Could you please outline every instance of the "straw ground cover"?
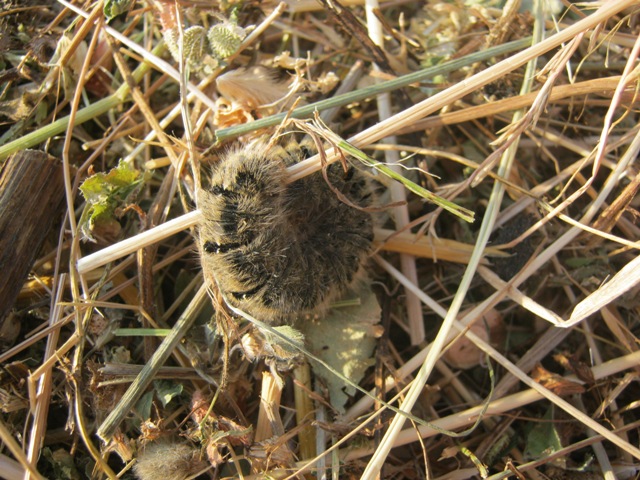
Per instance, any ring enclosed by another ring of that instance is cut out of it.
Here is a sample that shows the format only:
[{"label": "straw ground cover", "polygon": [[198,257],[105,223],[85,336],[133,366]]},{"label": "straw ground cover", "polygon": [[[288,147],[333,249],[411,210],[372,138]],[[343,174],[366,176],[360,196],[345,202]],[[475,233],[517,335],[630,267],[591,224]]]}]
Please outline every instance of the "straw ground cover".
[{"label": "straw ground cover", "polygon": [[[64,175],[66,207],[42,242],[31,270],[2,325],[0,352],[0,472],[7,478],[377,478],[635,478],[638,474],[638,284],[640,272],[637,215],[639,133],[636,108],[639,51],[637,1],[621,0],[581,4],[554,2],[366,2],[228,2],[118,1],[75,4],[60,0],[47,6],[32,2],[6,2],[0,15],[2,75],[0,158],[4,166],[27,148],[45,151],[58,160]],[[201,219],[196,198],[211,166],[231,144],[247,145],[260,135],[284,141],[295,131],[324,142],[325,151],[289,168],[290,182],[318,173],[326,162],[347,161],[370,174],[377,195],[375,247],[367,266],[369,281],[340,301],[322,318],[271,327],[229,306],[201,276],[194,240]]]}]

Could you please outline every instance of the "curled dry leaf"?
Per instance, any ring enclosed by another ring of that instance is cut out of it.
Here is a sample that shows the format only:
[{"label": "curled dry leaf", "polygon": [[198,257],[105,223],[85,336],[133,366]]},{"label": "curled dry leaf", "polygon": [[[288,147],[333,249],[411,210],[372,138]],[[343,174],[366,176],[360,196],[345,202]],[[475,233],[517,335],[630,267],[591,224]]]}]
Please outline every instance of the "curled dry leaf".
[{"label": "curled dry leaf", "polygon": [[585,393],[585,388],[581,385],[579,383],[568,380],[559,375],[546,370],[542,365],[538,364],[532,371],[532,378],[537,382],[554,393],[560,396],[564,396]]},{"label": "curled dry leaf", "polygon": [[582,381],[592,386],[595,382],[593,373],[590,367],[578,358],[578,356],[574,354],[573,355],[566,353],[559,353],[553,356],[554,360],[555,360],[566,369],[573,373]]},{"label": "curled dry leaf", "polygon": [[[451,367],[466,370],[482,364],[485,358],[485,353],[481,350],[470,340],[466,337],[460,337],[446,351],[443,356],[445,360]],[[470,328],[470,330],[488,343],[496,343],[498,338],[501,337],[504,330],[504,325],[502,316],[497,310],[491,310],[480,320],[475,322]]]}]

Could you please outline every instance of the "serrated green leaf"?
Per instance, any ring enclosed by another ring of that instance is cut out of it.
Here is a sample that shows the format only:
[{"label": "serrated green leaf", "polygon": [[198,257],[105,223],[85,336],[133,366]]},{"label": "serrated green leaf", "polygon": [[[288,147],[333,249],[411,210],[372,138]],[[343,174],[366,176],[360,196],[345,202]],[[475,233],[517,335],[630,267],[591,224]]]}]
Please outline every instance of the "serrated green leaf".
[{"label": "serrated green leaf", "polygon": [[108,21],[117,16],[128,11],[132,6],[134,4],[134,0],[106,0],[103,9],[103,13],[107,20]]},{"label": "serrated green leaf", "polygon": [[92,233],[97,225],[108,225],[116,221],[114,212],[117,208],[130,202],[144,183],[146,177],[126,163],[121,161],[118,166],[106,173],[100,172],[86,179],[80,187],[81,192],[86,200],[86,204],[81,218],[79,227],[84,237],[93,241]]},{"label": "serrated green leaf", "polygon": [[100,172],[89,177],[81,184],[80,189],[87,202],[97,202],[101,201],[105,198],[117,194],[124,198],[134,189],[138,186],[141,176],[140,171],[133,169],[128,163],[120,161],[117,166],[106,173]]}]

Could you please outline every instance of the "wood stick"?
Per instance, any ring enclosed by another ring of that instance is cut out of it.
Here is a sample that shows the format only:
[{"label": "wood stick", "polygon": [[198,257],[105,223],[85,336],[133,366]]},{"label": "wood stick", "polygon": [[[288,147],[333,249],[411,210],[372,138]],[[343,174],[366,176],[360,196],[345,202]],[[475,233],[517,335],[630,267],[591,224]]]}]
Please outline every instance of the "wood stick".
[{"label": "wood stick", "polygon": [[13,154],[0,169],[0,273],[0,326],[14,303],[48,232],[56,219],[60,217],[64,203],[64,190],[62,164],[56,159],[41,151],[25,150]]}]

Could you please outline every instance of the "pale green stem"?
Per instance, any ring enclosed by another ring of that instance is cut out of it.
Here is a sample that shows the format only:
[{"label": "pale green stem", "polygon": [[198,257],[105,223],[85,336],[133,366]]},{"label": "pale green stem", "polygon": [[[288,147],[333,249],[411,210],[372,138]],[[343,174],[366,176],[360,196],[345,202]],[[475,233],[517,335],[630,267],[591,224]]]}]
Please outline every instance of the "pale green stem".
[{"label": "pale green stem", "polygon": [[[529,37],[484,50],[467,56],[463,58],[447,62],[437,66],[427,68],[404,76],[355,91],[333,97],[298,108],[288,114],[289,118],[307,118],[313,115],[315,111],[321,111],[331,108],[342,106],[368,98],[372,98],[382,93],[391,91],[441,75],[455,71],[474,63],[479,62],[517,50],[524,48],[532,43]],[[223,141],[263,128],[280,124],[287,116],[287,111],[252,122],[228,128],[217,130],[216,135],[217,142]]]},{"label": "pale green stem", "polygon": [[[55,136],[65,132],[69,123],[69,116],[65,116],[55,121],[50,124],[38,129],[0,147],[0,162],[10,155],[18,151],[33,147]],[[127,98],[130,92],[129,86],[124,82],[113,94],[86,107],[78,111],[74,120],[75,126],[97,117],[105,113],[123,103]],[[136,84],[140,82],[143,77],[150,69],[151,65],[145,62],[139,65],[132,74],[132,76]],[[156,56],[161,55],[164,50],[164,45],[161,41],[152,52]]]}]

